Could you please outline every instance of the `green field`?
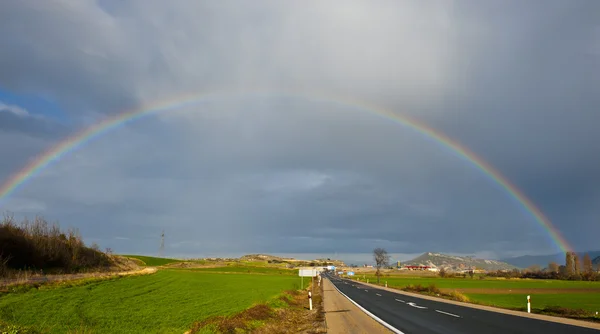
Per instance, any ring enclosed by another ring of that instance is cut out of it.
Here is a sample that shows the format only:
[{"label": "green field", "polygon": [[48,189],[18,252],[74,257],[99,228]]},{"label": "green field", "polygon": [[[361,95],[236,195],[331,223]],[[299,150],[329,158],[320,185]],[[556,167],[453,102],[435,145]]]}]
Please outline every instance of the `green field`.
[{"label": "green field", "polygon": [[[539,294],[531,295],[532,309],[542,309],[549,306],[559,306],[574,309],[582,309],[593,312],[600,312],[600,293],[579,293],[567,294],[558,293],[554,294]],[[516,294],[469,294],[468,297],[473,301],[488,305],[506,308],[522,309],[526,309],[526,295]]]},{"label": "green field", "polygon": [[285,290],[297,288],[299,284],[298,277],[289,275],[262,275],[239,273],[223,275],[208,271],[188,270],[161,270],[155,274],[94,282],[87,285],[68,288],[35,289],[22,293],[7,293],[0,296],[0,322],[24,326],[30,326],[46,333],[63,333],[71,331],[101,333],[182,333],[191,327],[193,322],[217,315],[230,315],[241,311],[258,302],[269,300]]},{"label": "green field", "polygon": [[249,273],[258,274],[281,275],[298,275],[298,270],[296,270],[282,268],[264,267],[246,266],[233,265],[231,266],[226,266],[210,268],[195,268],[190,270],[205,272],[224,273]]},{"label": "green field", "polygon": [[[434,284],[439,288],[461,289],[462,288],[506,289],[517,288],[525,288],[582,289],[588,289],[592,288],[600,290],[600,282],[580,281],[552,280],[522,279],[506,279],[488,278],[484,279],[474,278],[452,278],[430,277],[421,277],[393,276],[387,277],[381,276],[381,282],[387,281],[389,285],[403,287],[409,284],[416,284],[427,285]],[[372,283],[376,281],[375,275],[367,275],[366,277]],[[363,279],[363,275],[356,275],[357,278]]]},{"label": "green field", "polygon": [[145,263],[146,266],[160,266],[172,263],[181,262],[182,260],[155,257],[136,255],[121,255],[125,257],[137,259]]},{"label": "green field", "polygon": [[[457,290],[469,298],[472,302],[499,307],[515,309],[526,309],[526,296],[530,295],[532,299],[532,308],[541,309],[551,306],[558,306],[575,309],[583,309],[593,313],[600,312],[600,282],[553,280],[521,279],[501,279],[493,278],[479,279],[478,277],[472,278],[412,277],[413,276],[395,276],[381,277],[381,285],[387,281],[389,287],[402,289],[408,285],[420,285],[425,286],[434,285],[444,291]],[[377,278],[373,275],[366,275],[370,283],[375,283]],[[358,275],[354,277],[364,281],[363,275]]]}]

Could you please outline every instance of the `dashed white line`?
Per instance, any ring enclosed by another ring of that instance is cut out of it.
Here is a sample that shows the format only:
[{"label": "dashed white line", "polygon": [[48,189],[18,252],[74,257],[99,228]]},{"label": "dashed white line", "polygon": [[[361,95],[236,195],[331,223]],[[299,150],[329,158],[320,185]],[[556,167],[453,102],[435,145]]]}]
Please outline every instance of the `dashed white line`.
[{"label": "dashed white line", "polygon": [[451,316],[455,317],[460,318],[460,316],[450,313],[438,310],[435,310],[436,312]]},{"label": "dashed white line", "polygon": [[405,303],[405,301],[397,299],[394,299],[399,302]]},{"label": "dashed white line", "polygon": [[380,294],[376,293],[377,296],[382,296]]}]

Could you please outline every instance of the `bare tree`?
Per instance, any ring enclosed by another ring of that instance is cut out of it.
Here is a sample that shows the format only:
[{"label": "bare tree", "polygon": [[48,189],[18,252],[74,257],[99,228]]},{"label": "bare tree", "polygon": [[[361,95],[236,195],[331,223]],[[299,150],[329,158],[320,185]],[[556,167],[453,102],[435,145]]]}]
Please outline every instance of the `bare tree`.
[{"label": "bare tree", "polygon": [[374,261],[375,259],[377,271],[376,270],[377,282],[378,284],[380,281],[381,272],[381,268],[389,265],[390,256],[389,256],[387,251],[385,249],[381,248],[375,248],[373,251]]},{"label": "bare tree", "polygon": [[548,266],[548,270],[551,272],[558,273],[559,269],[559,265],[555,262],[550,262]]}]

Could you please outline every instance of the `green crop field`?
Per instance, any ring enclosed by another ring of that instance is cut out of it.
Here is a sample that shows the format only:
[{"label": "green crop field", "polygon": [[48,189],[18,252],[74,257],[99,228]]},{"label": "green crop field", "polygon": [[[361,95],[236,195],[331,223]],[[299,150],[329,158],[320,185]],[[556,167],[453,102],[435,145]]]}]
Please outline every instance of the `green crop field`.
[{"label": "green crop field", "polygon": [[148,266],[160,266],[168,264],[177,262],[181,262],[181,260],[165,258],[154,257],[137,255],[123,255],[121,256],[137,259],[142,261]]},{"label": "green crop field", "polygon": [[[425,286],[434,285],[443,291],[455,290],[468,297],[470,301],[482,304],[506,308],[513,308],[524,309],[526,305],[526,296],[530,295],[532,299],[532,308],[541,309],[551,306],[557,306],[575,309],[582,309],[593,312],[600,311],[600,282],[526,279],[506,279],[488,278],[484,279],[474,278],[452,278],[397,276],[391,275],[381,277],[381,285],[387,281],[389,287],[402,289],[408,285],[418,285]],[[377,278],[373,275],[357,275],[354,279],[359,278],[363,281],[367,277],[370,283],[375,283]]]},{"label": "green crop field", "polygon": [[241,273],[233,273],[224,275],[208,271],[186,270],[161,270],[155,274],[143,276],[130,277],[107,281],[98,281],[86,285],[67,288],[48,288],[19,293],[6,293],[0,296],[0,322],[23,326],[30,326],[45,333],[63,333],[71,331],[101,333],[182,333],[188,329],[194,321],[202,320],[215,315],[230,315],[241,311],[258,302],[267,301],[285,290],[299,287],[298,277],[289,275],[261,275]]},{"label": "green crop field", "polygon": [[[535,294],[531,295],[531,303],[533,309],[542,309],[549,306],[559,306],[574,309],[584,309],[593,313],[600,312],[600,300],[599,293],[556,293],[552,294]],[[520,294],[469,294],[470,301],[481,303],[487,305],[496,306],[505,308],[526,309],[526,295]]]},{"label": "green crop field", "polygon": [[[438,288],[461,289],[473,288],[494,289],[528,288],[575,289],[596,289],[600,290],[600,282],[555,280],[521,279],[504,279],[488,278],[484,279],[474,278],[452,278],[430,277],[407,277],[403,276],[399,277],[390,276],[388,277],[382,276],[381,281],[387,281],[389,285],[403,287],[409,284],[417,284],[426,285],[435,284]],[[376,281],[375,275],[366,275],[371,283]],[[354,277],[363,280],[363,275],[358,275]]]},{"label": "green crop field", "polygon": [[244,266],[233,265],[229,266],[226,266],[210,268],[195,268],[191,270],[198,271],[206,272],[225,273],[249,273],[258,274],[281,275],[298,275],[298,270],[287,269],[283,268],[265,267]]}]

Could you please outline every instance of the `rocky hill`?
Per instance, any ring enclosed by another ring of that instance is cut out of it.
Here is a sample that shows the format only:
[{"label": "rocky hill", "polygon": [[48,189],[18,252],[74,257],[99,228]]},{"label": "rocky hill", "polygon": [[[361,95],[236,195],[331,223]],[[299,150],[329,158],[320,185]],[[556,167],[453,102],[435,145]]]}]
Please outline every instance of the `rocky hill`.
[{"label": "rocky hill", "polygon": [[456,271],[472,269],[480,269],[489,271],[502,270],[511,270],[517,267],[504,262],[494,260],[480,259],[472,257],[464,257],[429,252],[409,261],[403,262],[401,266],[413,265],[428,266],[436,268]]}]

